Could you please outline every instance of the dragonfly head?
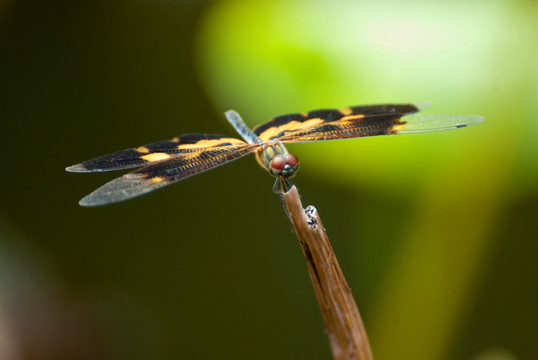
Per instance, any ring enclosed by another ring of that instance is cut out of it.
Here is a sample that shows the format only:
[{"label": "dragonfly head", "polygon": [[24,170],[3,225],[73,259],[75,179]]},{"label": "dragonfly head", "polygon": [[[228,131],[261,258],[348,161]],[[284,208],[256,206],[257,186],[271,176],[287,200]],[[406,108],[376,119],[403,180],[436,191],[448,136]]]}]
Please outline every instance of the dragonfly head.
[{"label": "dragonfly head", "polygon": [[294,176],[298,169],[300,164],[299,159],[293,154],[288,153],[286,154],[281,154],[274,156],[271,160],[269,165],[269,169],[270,173],[274,176],[278,176],[286,178],[290,178]]}]

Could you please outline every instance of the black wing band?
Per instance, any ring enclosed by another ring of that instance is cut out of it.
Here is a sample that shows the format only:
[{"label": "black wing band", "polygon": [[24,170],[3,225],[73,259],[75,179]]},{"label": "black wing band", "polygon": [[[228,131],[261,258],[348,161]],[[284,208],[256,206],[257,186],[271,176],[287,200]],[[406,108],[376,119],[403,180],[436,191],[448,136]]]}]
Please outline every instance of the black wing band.
[{"label": "black wing band", "polygon": [[[385,115],[391,118],[400,117],[406,114],[414,113],[429,107],[432,103],[422,102],[424,103],[404,104],[392,104],[374,105],[358,106],[339,109],[325,109],[312,111],[305,113],[299,113],[284,115],[275,118],[270,121],[255,128],[253,132],[257,135],[264,141],[269,141],[275,139],[280,139],[287,134],[298,133],[305,133],[314,128],[318,128],[324,125],[336,125],[360,118],[366,118],[381,115]],[[333,128],[329,127],[326,129],[330,130]]]},{"label": "black wing band", "polygon": [[189,153],[167,160],[160,161],[124,175],[107,183],[85,197],[78,203],[82,206],[98,206],[123,201],[152,191],[213,168],[224,164],[244,156],[255,151],[260,145],[249,145],[245,144],[233,149],[226,147]]},{"label": "black wing band", "polygon": [[420,114],[401,115],[403,114],[393,114],[373,115],[361,117],[359,116],[355,117],[351,116],[335,122],[327,124],[323,124],[309,129],[293,131],[283,134],[278,140],[285,143],[294,142],[316,141],[354,138],[381,135],[389,135],[417,133],[448,130],[460,128],[476,124],[484,120],[482,116],[470,115]]},{"label": "black wing band", "polygon": [[125,169],[143,166],[150,163],[166,160],[182,154],[188,153],[197,152],[204,148],[224,147],[233,146],[246,145],[245,141],[223,135],[213,134],[188,134],[166,141],[158,142],[134,148],[124,150],[89,160],[69,167],[65,169],[70,172],[100,172]]}]

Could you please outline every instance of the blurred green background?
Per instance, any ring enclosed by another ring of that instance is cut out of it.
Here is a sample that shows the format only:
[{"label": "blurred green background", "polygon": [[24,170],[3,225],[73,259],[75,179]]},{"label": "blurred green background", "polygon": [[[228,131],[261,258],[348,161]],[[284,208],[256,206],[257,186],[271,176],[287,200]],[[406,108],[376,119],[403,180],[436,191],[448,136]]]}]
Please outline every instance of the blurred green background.
[{"label": "blurred green background", "polygon": [[0,126],[2,157],[0,186],[0,359],[330,359],[330,351],[299,246],[278,200],[271,190],[273,180],[250,157],[133,201],[103,208],[82,209],[77,200],[118,174],[77,175],[64,172],[65,166],[111,152],[191,132],[235,134],[221,113],[233,107],[252,126],[284,113],[361,104],[428,100],[434,102],[432,113],[485,115],[486,122],[466,129],[441,133],[289,145],[303,162],[296,181],[305,203],[317,206],[363,316],[376,359],[450,360],[538,359],[538,231],[538,2],[533,0],[423,1],[326,1],[66,0],[0,0]]}]

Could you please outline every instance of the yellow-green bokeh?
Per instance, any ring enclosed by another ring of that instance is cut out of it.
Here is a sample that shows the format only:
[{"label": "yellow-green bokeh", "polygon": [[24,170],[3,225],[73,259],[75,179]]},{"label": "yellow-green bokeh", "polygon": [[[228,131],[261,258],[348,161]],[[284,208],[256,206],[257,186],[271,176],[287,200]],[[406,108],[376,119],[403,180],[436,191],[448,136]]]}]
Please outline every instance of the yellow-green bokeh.
[{"label": "yellow-green bokeh", "polygon": [[[538,179],[537,141],[538,42],[533,34],[538,34],[538,12],[529,3],[502,1],[446,2],[405,1],[356,2],[348,1],[255,1],[218,1],[201,22],[197,57],[198,71],[217,109],[224,110],[231,106],[243,113],[248,123],[254,125],[282,113],[369,103],[400,102],[431,100],[435,105],[429,112],[481,114],[487,118],[484,123],[463,131],[403,137],[334,142],[292,147],[303,161],[299,184],[311,177],[356,191],[366,188],[382,196],[399,196],[410,204],[397,231],[403,242],[391,263],[373,305],[370,336],[377,359],[443,359],[464,321],[467,302],[473,299],[475,286],[490,258],[491,249],[496,247],[491,236],[507,194],[525,196],[535,192]],[[361,238],[361,223],[354,232]]]},{"label": "yellow-green bokeh", "polygon": [[64,167],[100,155],[189,133],[235,133],[221,113],[233,107],[252,127],[280,114],[371,103],[432,101],[427,113],[483,115],[485,122],[465,129],[435,133],[298,144],[288,146],[303,162],[295,180],[305,203],[317,206],[338,257],[359,304],[377,360],[409,359],[418,360],[524,360],[537,358],[537,298],[538,133],[538,4],[531,0],[455,1],[197,0],[0,0],[0,132],[3,157],[0,180],[0,359],[44,359],[329,359],[330,351],[298,244],[277,198],[271,191],[273,181],[251,157],[126,203],[90,210],[78,207],[78,199],[121,173],[84,175],[64,173]]}]

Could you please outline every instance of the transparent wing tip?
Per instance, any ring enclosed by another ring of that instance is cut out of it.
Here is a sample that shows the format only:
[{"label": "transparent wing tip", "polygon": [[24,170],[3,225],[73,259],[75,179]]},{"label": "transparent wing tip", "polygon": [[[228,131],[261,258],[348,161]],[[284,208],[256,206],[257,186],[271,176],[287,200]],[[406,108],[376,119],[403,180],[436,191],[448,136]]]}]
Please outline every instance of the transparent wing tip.
[{"label": "transparent wing tip", "polygon": [[424,114],[419,113],[403,116],[401,119],[405,124],[402,129],[397,132],[401,134],[448,130],[461,128],[477,124],[484,121],[484,117],[475,115],[458,115]]},{"label": "transparent wing tip", "polygon": [[81,173],[82,172],[90,172],[81,164],[77,164],[65,168],[66,171],[69,172]]},{"label": "transparent wing tip", "polygon": [[99,189],[83,197],[79,202],[80,207],[96,207],[106,205],[123,201],[129,199],[129,197],[125,198],[113,198],[109,196],[105,193],[101,193]]},{"label": "transparent wing tip", "polygon": [[79,205],[82,207],[92,207],[99,206],[100,204],[95,202],[90,199],[89,198],[88,200],[86,196],[79,201]]}]

